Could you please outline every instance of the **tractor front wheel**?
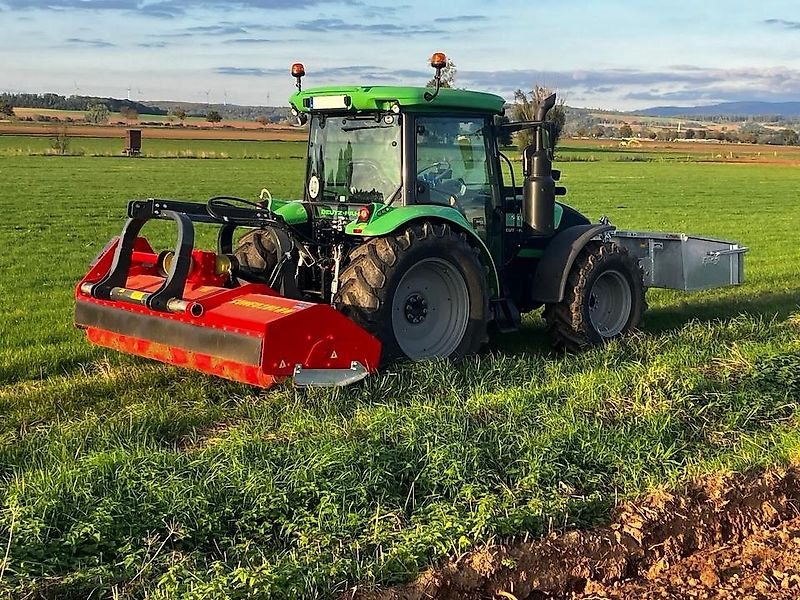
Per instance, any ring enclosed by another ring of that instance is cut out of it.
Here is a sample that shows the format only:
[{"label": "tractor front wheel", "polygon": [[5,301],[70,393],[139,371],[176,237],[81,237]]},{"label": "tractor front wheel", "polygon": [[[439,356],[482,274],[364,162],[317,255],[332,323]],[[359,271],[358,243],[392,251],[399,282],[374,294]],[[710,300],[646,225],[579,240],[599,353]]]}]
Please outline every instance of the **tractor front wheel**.
[{"label": "tractor front wheel", "polygon": [[574,352],[609,341],[639,328],[646,308],[645,293],[641,271],[636,260],[628,254],[627,250],[609,242],[590,242],[579,254],[569,274],[563,300],[559,303],[546,305],[543,316],[556,348]]},{"label": "tractor front wheel", "polygon": [[334,302],[338,309],[381,341],[383,345],[383,362],[404,358],[419,360],[441,357],[458,358],[477,352],[486,341],[489,312],[486,269],[480,261],[478,251],[469,244],[464,234],[454,232],[449,225],[427,222],[412,225],[393,235],[368,240],[351,253],[348,264],[340,276],[340,286]]},{"label": "tractor front wheel", "polygon": [[240,265],[242,279],[259,283],[269,283],[279,260],[280,244],[277,231],[272,227],[254,229],[242,236],[233,254]]}]

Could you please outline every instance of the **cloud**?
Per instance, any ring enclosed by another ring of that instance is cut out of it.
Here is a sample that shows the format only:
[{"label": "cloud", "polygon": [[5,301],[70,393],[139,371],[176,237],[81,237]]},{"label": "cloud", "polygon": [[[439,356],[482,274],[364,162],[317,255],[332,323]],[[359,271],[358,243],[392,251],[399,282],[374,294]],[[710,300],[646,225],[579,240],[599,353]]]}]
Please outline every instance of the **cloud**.
[{"label": "cloud", "polygon": [[362,32],[383,35],[430,35],[447,33],[444,29],[435,27],[411,25],[396,23],[376,23],[366,24],[334,18],[321,18],[308,21],[302,21],[293,25],[290,29],[321,33],[330,32]]},{"label": "cloud", "polygon": [[[388,84],[415,81],[422,83],[430,78],[430,72],[422,70],[394,70],[383,67],[371,65],[355,65],[343,67],[325,68],[308,71],[308,76],[311,81],[315,80],[324,82],[337,81],[352,84],[358,84],[367,82]],[[228,76],[262,77],[280,75],[289,77],[289,69],[268,69],[256,67],[238,67],[225,66],[214,69],[217,74]]]},{"label": "cloud", "polygon": [[764,23],[769,25],[791,30],[800,30],[800,21],[793,21],[781,19],[771,18],[765,20]]},{"label": "cloud", "polygon": [[115,47],[115,44],[104,40],[96,39],[70,38],[64,40],[66,44],[77,46],[81,46],[95,48],[106,48]]},{"label": "cloud", "polygon": [[731,101],[744,99],[781,101],[796,99],[800,94],[800,70],[787,68],[754,68],[720,69],[686,65],[663,70],[619,69],[561,71],[521,70],[491,71],[459,71],[457,83],[473,89],[489,89],[505,95],[518,88],[527,89],[537,83],[551,87],[571,96],[589,97],[616,93],[620,98],[633,101],[691,101],[706,102]]},{"label": "cloud", "polygon": [[331,4],[360,5],[360,0],[189,0],[156,0],[149,2],[142,0],[0,0],[0,5],[15,10],[53,10],[57,11],[78,10],[90,10],[103,11],[112,10],[137,12],[148,16],[171,17],[185,14],[189,9],[219,9],[227,11],[238,9],[288,10],[308,8]]},{"label": "cloud", "polygon": [[207,36],[212,37],[243,36],[250,33],[249,29],[252,25],[245,23],[226,21],[222,21],[212,25],[194,26],[186,28],[178,28],[163,34],[152,35],[151,38],[169,40],[175,38],[183,38]]},{"label": "cloud", "polygon": [[216,73],[221,75],[242,77],[240,76],[255,77],[274,76],[284,74],[288,77],[290,72],[290,68],[282,69],[268,69],[252,67],[237,67],[223,66],[215,69]]},{"label": "cloud", "polygon": [[461,23],[480,22],[484,22],[489,20],[487,16],[481,15],[458,15],[460,16],[439,17],[432,20],[436,23],[444,24],[449,23]]},{"label": "cloud", "polygon": [[225,24],[221,24],[206,26],[198,26],[190,27],[185,30],[185,33],[192,35],[198,34],[215,36],[230,35],[247,34],[248,30],[244,26],[236,24],[226,23]]},{"label": "cloud", "polygon": [[301,41],[296,39],[283,39],[257,38],[236,38],[223,41],[224,44],[237,45],[248,45],[271,44],[295,43]]},{"label": "cloud", "polygon": [[[757,68],[719,69],[688,65],[662,70],[612,69],[600,70],[551,71],[529,70],[481,71],[458,71],[457,86],[469,89],[490,91],[510,98],[517,88],[528,89],[538,83],[553,88],[569,99],[585,98],[588,105],[606,101],[610,95],[624,101],[640,103],[659,103],[680,102],[709,103],[744,100],[790,101],[800,97],[800,69],[778,68]],[[423,85],[430,77],[430,71],[423,69],[396,69],[368,64],[308,70],[307,85],[317,85],[333,83],[375,85],[416,84]],[[255,67],[227,67],[217,67],[216,72],[221,75],[243,77],[289,76],[288,69],[267,69]]]}]

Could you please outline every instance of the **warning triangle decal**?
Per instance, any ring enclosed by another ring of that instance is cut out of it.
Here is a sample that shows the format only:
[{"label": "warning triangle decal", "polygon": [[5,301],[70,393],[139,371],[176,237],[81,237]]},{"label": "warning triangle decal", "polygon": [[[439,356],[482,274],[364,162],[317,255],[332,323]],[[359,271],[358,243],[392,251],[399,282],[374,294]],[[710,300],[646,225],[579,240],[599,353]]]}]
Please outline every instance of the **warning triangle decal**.
[{"label": "warning triangle decal", "polygon": [[333,359],[337,359],[338,357],[338,355],[336,351],[334,350],[331,355],[330,358]]}]

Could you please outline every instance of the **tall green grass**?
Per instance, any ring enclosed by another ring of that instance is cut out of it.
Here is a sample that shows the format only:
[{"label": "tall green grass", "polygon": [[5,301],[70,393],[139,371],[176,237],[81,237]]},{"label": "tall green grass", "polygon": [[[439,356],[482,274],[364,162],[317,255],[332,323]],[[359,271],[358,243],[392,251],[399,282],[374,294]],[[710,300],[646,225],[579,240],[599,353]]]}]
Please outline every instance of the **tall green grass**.
[{"label": "tall green grass", "polygon": [[[262,391],[90,347],[71,325],[72,289],[96,251],[121,228],[126,198],[152,196],[202,199],[218,192],[254,197],[263,186],[280,198],[301,193],[303,160],[132,160],[80,157],[0,157],[0,491],[0,561],[0,590],[14,597],[82,598],[91,597],[215,598],[332,596],[357,583],[405,581],[431,562],[496,538],[603,522],[619,498],[716,469],[749,469],[785,461],[800,450],[797,404],[800,399],[800,282],[797,269],[796,229],[800,213],[793,197],[800,181],[797,169],[769,166],[607,162],[563,165],[570,203],[595,219],[604,214],[624,228],[676,230],[731,237],[751,246],[746,286],[691,295],[651,291],[644,334],[579,356],[550,355],[537,317],[528,317],[522,332],[494,340],[489,353],[455,365],[442,362],[392,368],[354,388],[300,392],[288,387]],[[170,243],[172,232],[162,222],[146,229],[162,244]],[[215,231],[203,228],[200,241],[212,247]]]}]

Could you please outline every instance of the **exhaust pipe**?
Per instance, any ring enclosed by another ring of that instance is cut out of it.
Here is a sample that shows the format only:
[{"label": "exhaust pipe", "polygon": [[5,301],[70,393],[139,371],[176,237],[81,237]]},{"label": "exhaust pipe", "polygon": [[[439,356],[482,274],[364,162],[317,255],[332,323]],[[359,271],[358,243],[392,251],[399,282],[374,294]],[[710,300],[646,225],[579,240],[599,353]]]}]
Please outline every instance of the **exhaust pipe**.
[{"label": "exhaust pipe", "polygon": [[545,120],[549,111],[556,105],[556,95],[552,94],[543,101],[538,108],[534,119],[541,123],[534,128],[535,142],[524,149],[523,156],[523,171],[525,178],[523,186],[522,216],[527,235],[544,236],[551,236],[554,231],[555,197],[565,193],[564,188],[557,188],[553,173],[550,149],[546,143],[545,132]]}]

